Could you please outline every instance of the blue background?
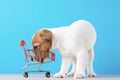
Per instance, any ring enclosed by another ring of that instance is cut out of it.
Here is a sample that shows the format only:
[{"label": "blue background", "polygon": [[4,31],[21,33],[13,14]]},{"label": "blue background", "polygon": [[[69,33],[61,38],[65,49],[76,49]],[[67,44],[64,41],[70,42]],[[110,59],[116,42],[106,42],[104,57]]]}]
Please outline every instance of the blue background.
[{"label": "blue background", "polygon": [[[120,0],[0,0],[0,74],[13,74],[17,73],[18,74],[22,73],[21,68],[25,65],[23,52],[21,47],[19,45],[19,41],[22,39],[26,40],[27,43],[29,48],[31,48],[31,39],[33,34],[38,30],[42,28],[50,28],[69,25],[73,22],[80,19],[84,19],[90,21],[94,26],[97,32],[97,41],[95,47],[95,56],[94,65],[96,73],[101,74],[120,74],[120,22]],[[44,69],[49,70],[53,73],[56,73],[60,68],[61,63],[60,59],[61,59],[60,55],[56,50],[56,58],[57,56],[56,62],[50,63],[43,66],[41,67]]]}]

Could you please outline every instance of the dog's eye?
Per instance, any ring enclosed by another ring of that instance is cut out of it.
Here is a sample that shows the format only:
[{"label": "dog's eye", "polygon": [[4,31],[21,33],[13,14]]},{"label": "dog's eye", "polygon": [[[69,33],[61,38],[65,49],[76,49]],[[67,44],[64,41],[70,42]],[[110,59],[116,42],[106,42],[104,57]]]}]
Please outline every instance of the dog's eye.
[{"label": "dog's eye", "polygon": [[37,49],[39,47],[37,46],[33,46],[34,49]]}]

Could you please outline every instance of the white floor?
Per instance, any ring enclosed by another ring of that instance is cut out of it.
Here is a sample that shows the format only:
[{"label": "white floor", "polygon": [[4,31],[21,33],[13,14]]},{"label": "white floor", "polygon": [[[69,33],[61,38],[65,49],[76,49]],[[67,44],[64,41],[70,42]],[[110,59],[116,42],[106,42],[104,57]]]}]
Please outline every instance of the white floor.
[{"label": "white floor", "polygon": [[[0,80],[78,80],[80,79],[75,79],[70,77],[66,78],[60,78],[62,79],[58,78],[52,78],[54,77],[47,78],[42,75],[35,74],[37,75],[33,74],[30,74],[28,78],[24,78],[22,74],[0,74]],[[111,75],[112,76],[108,75],[101,75],[96,78],[90,78],[86,77],[85,79],[82,80],[120,80],[120,75],[113,75],[115,76]]]}]

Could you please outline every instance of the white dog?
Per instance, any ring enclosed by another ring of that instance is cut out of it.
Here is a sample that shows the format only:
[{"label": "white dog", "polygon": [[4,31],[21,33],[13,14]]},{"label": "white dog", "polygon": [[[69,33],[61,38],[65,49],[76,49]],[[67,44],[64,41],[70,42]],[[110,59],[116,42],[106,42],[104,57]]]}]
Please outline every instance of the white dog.
[{"label": "white dog", "polygon": [[[69,26],[60,27],[60,28],[47,29],[43,29],[37,32],[34,36],[32,40],[32,44],[34,49],[44,50],[47,51],[51,51],[55,49],[56,49],[61,53],[62,57],[62,61],[61,70],[53,76],[56,78],[61,78],[67,76],[65,75],[73,76],[78,79],[86,77],[85,76],[85,69],[87,69],[89,78],[90,77],[95,77],[96,75],[96,74],[93,69],[93,65],[94,51],[94,47],[96,40],[96,32],[92,25],[92,24],[87,21],[83,20],[80,20],[73,23]],[[71,64],[72,62],[72,68],[71,72],[68,73],[69,68]],[[36,60],[41,62],[45,60],[43,58],[41,61],[41,59],[36,58]],[[48,46],[50,47],[45,47],[45,45]],[[36,56],[38,56],[37,54]]]}]

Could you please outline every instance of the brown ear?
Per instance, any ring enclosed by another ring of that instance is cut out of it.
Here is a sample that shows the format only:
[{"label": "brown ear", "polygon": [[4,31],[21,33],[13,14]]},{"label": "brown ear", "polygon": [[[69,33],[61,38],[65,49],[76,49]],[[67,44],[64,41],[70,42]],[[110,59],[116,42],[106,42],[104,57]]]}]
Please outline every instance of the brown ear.
[{"label": "brown ear", "polygon": [[40,37],[45,40],[52,40],[52,32],[46,29],[42,29],[44,30],[40,30]]}]

